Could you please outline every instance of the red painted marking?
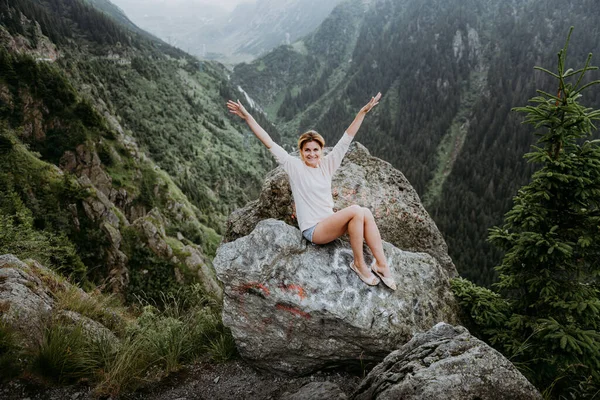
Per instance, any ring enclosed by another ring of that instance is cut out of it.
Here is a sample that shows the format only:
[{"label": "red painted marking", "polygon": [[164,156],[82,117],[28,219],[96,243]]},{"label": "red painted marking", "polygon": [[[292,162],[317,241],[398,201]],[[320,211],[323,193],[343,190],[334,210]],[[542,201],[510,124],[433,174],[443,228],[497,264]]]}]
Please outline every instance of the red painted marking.
[{"label": "red painted marking", "polygon": [[300,285],[292,284],[289,285],[283,284],[279,286],[281,287],[279,288],[286,290],[291,290],[295,291],[298,296],[299,296],[301,300],[303,300],[307,297],[304,290]]},{"label": "red painted marking", "polygon": [[306,319],[310,319],[311,318],[310,314],[307,313],[302,311],[297,308],[290,306],[282,304],[277,304],[276,307],[277,309],[289,312],[295,315],[302,317]]}]

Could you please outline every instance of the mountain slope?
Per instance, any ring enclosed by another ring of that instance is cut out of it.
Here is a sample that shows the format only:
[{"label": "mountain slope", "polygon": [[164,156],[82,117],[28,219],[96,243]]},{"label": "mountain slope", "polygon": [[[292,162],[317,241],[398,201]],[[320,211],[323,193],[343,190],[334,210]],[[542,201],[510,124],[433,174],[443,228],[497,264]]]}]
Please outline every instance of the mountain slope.
[{"label": "mountain slope", "polygon": [[[380,90],[384,96],[377,110],[370,115],[357,138],[377,156],[389,161],[406,175],[424,200],[448,241],[451,255],[464,276],[487,285],[494,279],[493,266],[497,264],[500,254],[486,245],[487,228],[499,222],[517,188],[527,180],[533,169],[521,159],[533,140],[530,128],[520,125],[520,118],[510,112],[511,107],[524,105],[538,87],[553,92],[555,88],[544,87],[546,80],[532,69],[535,65],[554,66],[554,54],[562,47],[569,25],[575,25],[570,60],[581,64],[588,52],[597,52],[599,44],[596,40],[600,15],[590,0],[572,4],[558,1],[542,2],[533,0],[500,2],[416,0],[362,2],[357,0],[341,3],[315,32],[291,46],[278,48],[251,63],[236,66],[233,80],[251,94],[268,113],[289,143],[304,129],[317,128],[328,141],[335,140],[351,121],[355,113],[369,97]],[[590,107],[600,104],[598,93],[587,101]]]},{"label": "mountain slope", "polygon": [[[39,2],[19,0],[0,4],[0,137],[3,148],[0,181],[3,190],[0,205],[3,227],[11,227],[16,236],[0,238],[0,252],[15,252],[19,256],[36,256],[36,247],[20,246],[42,237],[37,255],[51,257],[49,264],[82,282],[105,283],[130,297],[137,295],[158,296],[160,291],[176,290],[183,282],[202,280],[205,290],[218,296],[220,292],[209,265],[220,239],[218,234],[228,213],[257,195],[261,178],[272,163],[261,146],[248,140],[237,120],[225,116],[224,98],[239,97],[221,66],[198,61],[180,51],[117,23],[110,16],[79,1],[51,0]],[[52,245],[64,256],[55,257]]]}]

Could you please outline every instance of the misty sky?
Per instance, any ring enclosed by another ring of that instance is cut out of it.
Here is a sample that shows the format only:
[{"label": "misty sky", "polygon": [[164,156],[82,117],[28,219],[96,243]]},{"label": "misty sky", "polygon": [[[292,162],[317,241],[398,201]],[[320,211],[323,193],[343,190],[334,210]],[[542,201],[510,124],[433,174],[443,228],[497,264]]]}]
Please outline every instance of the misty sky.
[{"label": "misty sky", "polygon": [[241,3],[255,3],[257,0],[109,0],[113,3],[123,9],[126,13],[134,10],[138,13],[147,7],[148,8],[154,9],[158,6],[163,5],[166,7],[179,6],[186,4],[197,6],[205,5],[206,6],[223,8],[229,11],[233,10],[235,6]]}]

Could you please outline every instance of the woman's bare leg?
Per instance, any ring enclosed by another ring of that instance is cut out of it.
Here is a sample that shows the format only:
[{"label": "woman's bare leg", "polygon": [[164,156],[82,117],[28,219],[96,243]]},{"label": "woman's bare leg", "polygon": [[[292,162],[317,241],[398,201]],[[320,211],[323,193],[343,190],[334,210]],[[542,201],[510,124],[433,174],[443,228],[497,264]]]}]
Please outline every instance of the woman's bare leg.
[{"label": "woman's bare leg", "polygon": [[348,232],[356,266],[363,275],[367,276],[371,276],[371,272],[364,259],[363,245],[365,230],[365,213],[363,208],[357,205],[353,205],[339,211],[327,218],[319,222],[313,233],[313,242],[316,244],[326,244],[338,238]]},{"label": "woman's bare leg", "polygon": [[391,277],[390,271],[388,267],[386,258],[383,249],[382,241],[379,230],[372,213],[368,208],[363,208],[365,217],[364,220],[364,234],[365,240],[372,252],[377,264],[377,271],[385,277]]}]

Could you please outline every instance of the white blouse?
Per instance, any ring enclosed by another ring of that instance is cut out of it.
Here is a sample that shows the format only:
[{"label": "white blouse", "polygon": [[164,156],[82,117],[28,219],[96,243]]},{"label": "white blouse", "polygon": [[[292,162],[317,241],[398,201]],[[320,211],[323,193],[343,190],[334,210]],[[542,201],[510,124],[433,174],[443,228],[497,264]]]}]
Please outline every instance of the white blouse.
[{"label": "white blouse", "polygon": [[301,231],[308,229],[334,213],[333,208],[334,204],[331,189],[332,177],[339,166],[352,141],[353,137],[345,133],[335,146],[326,156],[322,158],[317,168],[308,167],[301,159],[289,155],[283,148],[276,144],[271,147],[270,151],[288,175],[295,204],[297,220]]}]

